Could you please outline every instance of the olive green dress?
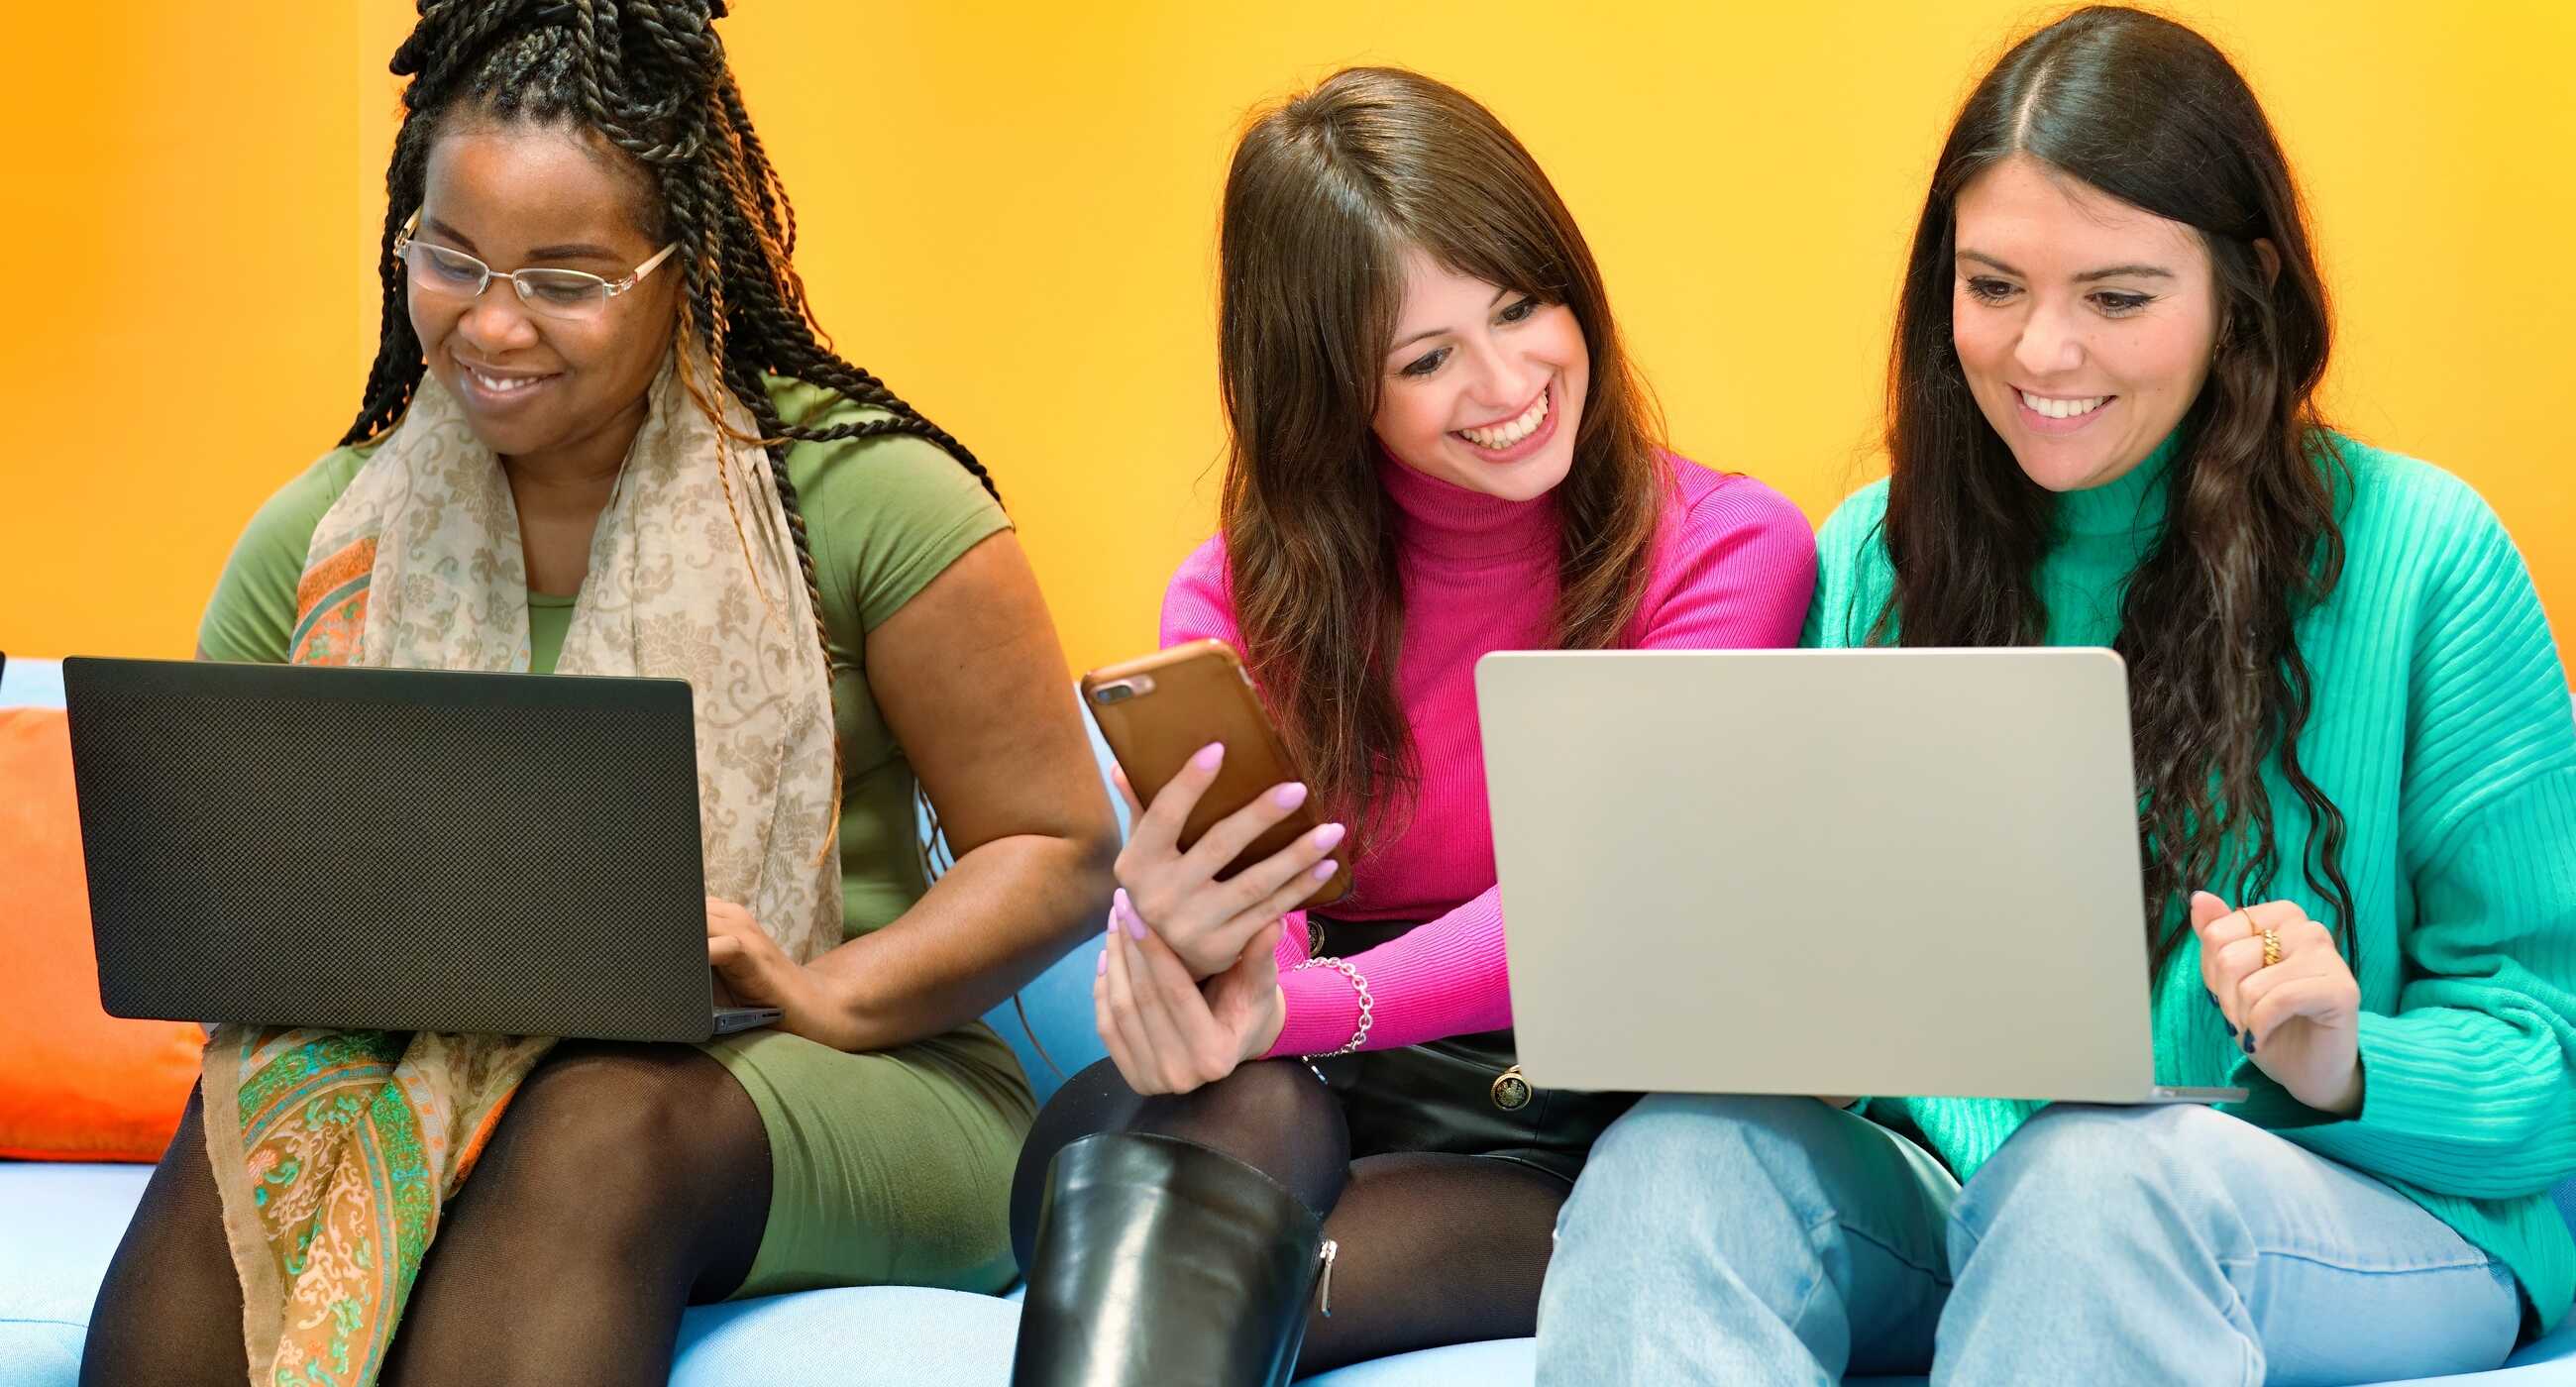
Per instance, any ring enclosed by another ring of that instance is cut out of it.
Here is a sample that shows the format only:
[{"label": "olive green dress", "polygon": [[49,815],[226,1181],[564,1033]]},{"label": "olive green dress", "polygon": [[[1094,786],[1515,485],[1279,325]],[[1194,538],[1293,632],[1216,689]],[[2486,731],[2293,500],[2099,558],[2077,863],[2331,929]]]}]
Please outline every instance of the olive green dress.
[{"label": "olive green dress", "polygon": [[[1005,1214],[1011,1170],[1035,1112],[1030,1090],[1007,1044],[980,1021],[889,1052],[850,1054],[774,1030],[721,1038],[703,1045],[748,1091],[765,1126],[774,1165],[770,1213],[756,1262],[737,1297],[837,1285],[900,1284],[996,1291],[1013,1277]],[[852,938],[888,924],[913,905],[929,885],[915,827],[916,777],[881,716],[860,658],[865,638],[971,547],[1011,525],[1004,512],[958,462],[925,440],[899,437],[794,446],[786,464],[806,518],[836,674],[833,696],[845,776],[839,835],[846,931]],[[253,518],[229,560],[200,626],[200,651],[217,660],[286,663],[298,588],[314,529],[362,465],[363,451],[345,446],[326,455],[274,495]],[[781,380],[771,396],[790,422],[821,426],[882,416],[815,387]],[[534,671],[552,671],[571,618],[575,596],[528,594]]]}]

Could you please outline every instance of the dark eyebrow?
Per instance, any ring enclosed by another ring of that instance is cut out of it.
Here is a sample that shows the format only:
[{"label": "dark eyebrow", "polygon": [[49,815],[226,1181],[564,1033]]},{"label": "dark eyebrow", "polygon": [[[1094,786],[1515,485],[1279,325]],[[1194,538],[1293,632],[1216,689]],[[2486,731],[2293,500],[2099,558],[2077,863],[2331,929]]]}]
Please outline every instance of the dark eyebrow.
[{"label": "dark eyebrow", "polygon": [[[530,259],[538,262],[580,259],[615,261],[621,259],[617,251],[591,243],[572,243],[534,248],[530,253]],[[433,217],[424,221],[423,228],[455,242],[456,248],[478,256],[482,253],[469,238],[455,228]]]},{"label": "dark eyebrow", "polygon": [[2085,272],[2076,276],[2077,282],[2092,282],[2113,278],[2174,278],[2172,272],[2162,267],[2145,264],[2128,264],[2102,268]]},{"label": "dark eyebrow", "polygon": [[621,256],[614,250],[591,243],[575,243],[538,247],[531,250],[530,259],[538,261],[564,260],[571,259],[620,260]]},{"label": "dark eyebrow", "polygon": [[422,229],[434,232],[447,239],[456,243],[456,248],[475,253],[477,249],[471,239],[455,228],[432,216],[424,221]]},{"label": "dark eyebrow", "polygon": [[[2106,279],[2126,277],[2171,279],[2175,277],[2171,271],[2163,267],[2140,263],[2104,267],[2084,272],[2075,276],[2076,282],[2094,282]],[[2011,275],[2021,276],[2021,272],[2001,260],[1977,251],[1963,250],[1957,253],[1957,259],[1975,261]]]},{"label": "dark eyebrow", "polygon": [[[1451,330],[1445,327],[1440,327],[1427,330],[1402,339],[1389,348],[1390,354],[1400,351],[1415,342],[1444,334]],[[1489,309],[1500,302],[1514,291],[1507,286],[1500,289],[1489,303]]]}]

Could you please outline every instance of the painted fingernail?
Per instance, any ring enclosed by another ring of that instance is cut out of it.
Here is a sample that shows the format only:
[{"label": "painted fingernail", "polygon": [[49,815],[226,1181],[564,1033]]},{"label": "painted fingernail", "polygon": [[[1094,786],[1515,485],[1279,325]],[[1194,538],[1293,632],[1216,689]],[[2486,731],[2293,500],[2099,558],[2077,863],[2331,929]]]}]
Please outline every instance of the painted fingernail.
[{"label": "painted fingernail", "polygon": [[1223,761],[1224,751],[1223,743],[1211,743],[1193,756],[1192,763],[1196,768],[1204,771],[1216,769]]},{"label": "painted fingernail", "polygon": [[1105,974],[1107,959],[1107,951],[1105,947],[1096,957],[1096,976]]},{"label": "painted fingernail", "polygon": [[2250,1031],[2240,1033],[2239,1042],[2244,1054],[2251,1056],[2256,1053],[2256,1045]]},{"label": "painted fingernail", "polygon": [[1308,788],[1305,784],[1292,782],[1278,787],[1272,794],[1272,801],[1282,810],[1292,810],[1304,803],[1308,795]]},{"label": "painted fingernail", "polygon": [[1311,878],[1319,882],[1330,880],[1338,870],[1338,863],[1332,860],[1326,860],[1315,867],[1310,873]]},{"label": "painted fingernail", "polygon": [[1312,840],[1317,848],[1328,851],[1340,843],[1346,835],[1346,826],[1339,823],[1330,823],[1315,831]]},{"label": "painted fingernail", "polygon": [[1126,930],[1132,938],[1141,940],[1146,935],[1146,926],[1139,915],[1130,908],[1124,912],[1124,922]]}]

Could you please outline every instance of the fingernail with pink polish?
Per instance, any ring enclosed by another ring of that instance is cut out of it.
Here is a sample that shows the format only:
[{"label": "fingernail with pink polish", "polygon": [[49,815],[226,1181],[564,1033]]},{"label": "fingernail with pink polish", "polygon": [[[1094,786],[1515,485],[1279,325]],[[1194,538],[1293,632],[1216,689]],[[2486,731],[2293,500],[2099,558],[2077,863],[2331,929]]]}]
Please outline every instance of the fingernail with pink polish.
[{"label": "fingernail with pink polish", "polygon": [[1221,764],[1224,754],[1223,743],[1211,743],[1195,754],[1192,760],[1193,765],[1203,771],[1214,770]]},{"label": "fingernail with pink polish", "polygon": [[1308,788],[1305,784],[1292,782],[1278,787],[1272,794],[1273,802],[1282,810],[1292,810],[1304,803],[1308,795]]},{"label": "fingernail with pink polish", "polygon": [[1096,976],[1105,974],[1107,958],[1107,951],[1105,947],[1096,957]]},{"label": "fingernail with pink polish", "polygon": [[1326,860],[1315,867],[1310,874],[1315,881],[1328,881],[1334,876],[1338,869],[1338,863],[1332,860]]},{"label": "fingernail with pink polish", "polygon": [[1340,843],[1346,835],[1346,826],[1339,823],[1330,823],[1317,830],[1313,836],[1313,842],[1317,848],[1328,851]]}]

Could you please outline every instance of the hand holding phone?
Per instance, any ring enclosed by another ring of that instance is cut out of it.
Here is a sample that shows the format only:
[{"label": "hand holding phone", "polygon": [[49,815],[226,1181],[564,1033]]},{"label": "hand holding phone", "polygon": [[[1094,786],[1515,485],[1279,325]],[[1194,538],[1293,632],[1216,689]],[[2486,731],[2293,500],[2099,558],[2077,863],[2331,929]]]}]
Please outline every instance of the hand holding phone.
[{"label": "hand holding phone", "polygon": [[1337,900],[1349,887],[1348,867],[1332,855],[1346,837],[1345,825],[1320,823],[1238,661],[1225,644],[1209,639],[1094,672],[1083,679],[1083,693],[1119,763],[1119,785],[1134,809],[1133,829],[1116,867],[1134,909],[1199,980],[1223,973],[1264,929],[1290,909]]}]

